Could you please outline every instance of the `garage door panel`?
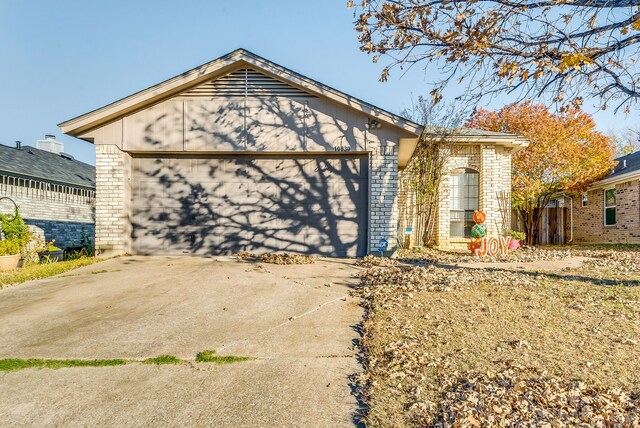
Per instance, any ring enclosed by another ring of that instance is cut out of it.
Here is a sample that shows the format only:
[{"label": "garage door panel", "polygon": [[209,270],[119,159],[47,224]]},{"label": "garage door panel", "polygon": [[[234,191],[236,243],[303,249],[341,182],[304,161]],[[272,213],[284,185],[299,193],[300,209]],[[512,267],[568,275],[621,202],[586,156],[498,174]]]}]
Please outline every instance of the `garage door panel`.
[{"label": "garage door panel", "polygon": [[160,207],[164,203],[165,193],[163,184],[159,183],[157,179],[140,179],[142,180],[137,180],[132,189],[132,199],[137,200],[144,201],[144,205],[149,206],[156,206]]},{"label": "garage door panel", "polygon": [[222,177],[225,172],[225,163],[223,159],[199,158],[192,159],[191,177],[196,181],[201,182],[209,182],[214,177]]},{"label": "garage door panel", "polygon": [[164,240],[165,240],[164,236],[160,235],[156,232],[145,228],[137,228],[134,234],[134,249],[136,253],[146,255],[155,253],[160,250],[165,250],[166,248]]},{"label": "garage door panel", "polygon": [[354,257],[358,255],[358,242],[359,238],[357,235],[341,236],[334,236],[329,239],[325,235],[310,234],[306,236],[306,242],[307,246],[317,248],[322,253],[329,252],[333,252],[340,257]]},{"label": "garage door panel", "polygon": [[276,176],[278,180],[291,181],[298,181],[305,180],[309,177],[313,177],[314,175],[313,169],[314,161],[313,159],[298,158],[296,159],[283,159],[278,162]]},{"label": "garage door panel", "polygon": [[228,156],[207,157],[165,156],[158,159],[147,157],[134,157],[133,201],[134,249],[141,253],[181,254],[186,251],[195,254],[216,254],[247,250],[256,252],[285,251],[338,256],[366,254],[368,195],[366,173],[366,156],[338,155],[333,157],[303,156],[284,158],[273,155],[232,157]]},{"label": "garage door panel", "polygon": [[277,163],[273,160],[269,159],[261,160],[257,160],[254,158],[242,157],[234,160],[225,162],[225,174],[228,179],[238,179],[244,181],[252,181],[250,182],[264,181],[272,179],[277,170]]}]

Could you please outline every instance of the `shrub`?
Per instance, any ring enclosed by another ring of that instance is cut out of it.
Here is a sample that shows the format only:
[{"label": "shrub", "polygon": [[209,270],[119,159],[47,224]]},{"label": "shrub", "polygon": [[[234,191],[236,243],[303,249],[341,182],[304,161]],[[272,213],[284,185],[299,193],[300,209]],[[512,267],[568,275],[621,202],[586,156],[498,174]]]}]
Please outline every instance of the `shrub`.
[{"label": "shrub", "polygon": [[19,254],[23,246],[22,242],[18,239],[14,238],[9,238],[4,240],[0,240],[0,256],[13,255]]},{"label": "shrub", "polygon": [[517,231],[509,231],[508,234],[510,236],[515,240],[524,241],[526,237],[525,233]]},{"label": "shrub", "polygon": [[52,240],[44,245],[44,247],[39,251],[46,252],[50,252],[62,250],[60,248],[54,245],[55,240]]},{"label": "shrub", "polygon": [[12,219],[8,216],[4,214],[0,214],[0,220],[2,233],[3,233],[6,240],[15,240],[20,243],[23,248],[29,241],[32,235],[20,214],[16,210]]},{"label": "shrub", "polygon": [[10,219],[8,215],[0,214],[0,228],[5,239],[0,240],[0,255],[11,255],[20,254],[21,250],[28,244],[32,236],[32,235],[24,221],[16,209],[11,219]]}]

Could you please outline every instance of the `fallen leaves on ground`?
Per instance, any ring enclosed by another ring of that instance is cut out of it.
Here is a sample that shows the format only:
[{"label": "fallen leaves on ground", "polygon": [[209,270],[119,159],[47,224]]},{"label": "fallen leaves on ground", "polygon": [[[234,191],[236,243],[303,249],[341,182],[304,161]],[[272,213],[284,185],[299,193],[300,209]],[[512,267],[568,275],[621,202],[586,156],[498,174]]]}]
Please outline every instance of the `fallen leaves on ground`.
[{"label": "fallen leaves on ground", "polygon": [[563,260],[573,255],[570,249],[552,249],[533,247],[528,247],[511,251],[505,256],[487,256],[479,257],[474,255],[467,251],[453,252],[455,251],[443,251],[431,248],[425,248],[418,250],[400,250],[398,254],[398,260],[403,262],[412,263],[442,263],[446,264],[469,263],[480,262],[487,263],[519,262],[550,261]]},{"label": "fallen leaves on ground", "polygon": [[271,254],[266,254],[261,257],[261,261],[267,263],[282,265],[299,264],[311,264],[315,263],[315,258],[307,255],[284,253],[281,254],[277,253],[269,253]]},{"label": "fallen leaves on ground", "polygon": [[382,266],[380,267],[389,266],[394,266],[399,263],[394,259],[372,255],[366,255],[364,258],[357,260],[355,264],[358,266],[365,267]]},{"label": "fallen leaves on ground", "polygon": [[510,368],[493,375],[477,375],[456,379],[448,389],[439,405],[435,426],[466,426],[470,427],[491,426],[505,427],[518,426],[541,426],[558,427],[562,426],[589,427],[640,427],[640,401],[637,396],[633,397],[618,389],[590,387],[581,382],[564,379],[535,370],[520,368]]},{"label": "fallen leaves on ground", "polygon": [[446,268],[429,265],[416,267],[402,266],[383,268],[371,268],[362,275],[361,287],[358,292],[365,299],[376,299],[380,302],[396,299],[402,299],[403,294],[410,292],[433,291],[450,291],[454,289],[458,289],[482,282],[494,285],[525,286],[537,286],[536,280],[545,280],[544,274],[524,273],[502,270],[462,268]]},{"label": "fallen leaves on ground", "polygon": [[605,268],[617,271],[623,273],[638,272],[640,269],[640,249],[628,250],[612,250],[580,250],[574,251],[575,254],[589,258],[585,263],[585,268]]},{"label": "fallen leaves on ground", "polygon": [[256,258],[256,255],[250,252],[245,251],[241,251],[236,253],[235,252],[234,256],[238,257],[239,260],[245,260],[249,259]]},{"label": "fallen leaves on ground", "polygon": [[[640,343],[640,290],[636,287],[602,286],[602,281],[593,279],[596,268],[544,273],[505,270],[489,267],[473,269],[431,265],[417,266],[395,265],[384,267],[374,265],[378,260],[370,259],[371,267],[361,274],[361,286],[355,293],[362,297],[365,315],[361,345],[365,370],[356,380],[368,412],[364,419],[368,425],[384,427],[407,426],[471,427],[476,426],[573,426],[640,427],[638,397],[628,391],[640,391],[638,347]],[[610,257],[629,263],[634,254]]]}]

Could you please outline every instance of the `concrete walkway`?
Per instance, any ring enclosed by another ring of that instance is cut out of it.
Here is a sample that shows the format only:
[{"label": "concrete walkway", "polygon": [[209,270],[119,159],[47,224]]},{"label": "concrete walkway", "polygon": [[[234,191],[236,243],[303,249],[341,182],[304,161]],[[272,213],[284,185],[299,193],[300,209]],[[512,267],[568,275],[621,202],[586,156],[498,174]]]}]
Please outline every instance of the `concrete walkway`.
[{"label": "concrete walkway", "polygon": [[356,299],[348,296],[349,289],[357,284],[359,269],[347,260],[322,259],[313,265],[281,266],[190,257],[176,258],[129,257],[109,260],[53,278],[27,283],[0,291],[0,358],[100,359],[105,358],[143,359],[169,353],[185,360],[193,360],[197,352],[213,348],[218,354],[254,357],[251,361],[220,366],[208,363],[154,366],[139,364],[111,367],[48,369],[30,369],[14,372],[0,372],[0,421],[7,426],[334,426],[353,426],[358,405],[348,377],[362,370],[355,357],[356,326],[363,315]]}]

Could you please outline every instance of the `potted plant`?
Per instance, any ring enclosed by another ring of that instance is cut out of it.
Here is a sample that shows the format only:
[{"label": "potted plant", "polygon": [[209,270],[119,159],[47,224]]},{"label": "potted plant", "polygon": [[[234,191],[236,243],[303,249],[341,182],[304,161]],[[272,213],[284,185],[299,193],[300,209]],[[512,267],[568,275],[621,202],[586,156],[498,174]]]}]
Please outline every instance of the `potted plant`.
[{"label": "potted plant", "polygon": [[509,250],[513,250],[521,248],[521,241],[525,240],[526,236],[523,232],[515,231],[510,231],[509,230],[508,235],[512,238],[509,244]]},{"label": "potted plant", "polygon": [[10,238],[8,239],[0,240],[0,271],[4,271],[16,269],[18,268],[21,257],[20,253],[23,246],[21,240],[16,238]]},{"label": "potted plant", "polygon": [[53,240],[47,243],[46,243],[43,249],[38,251],[39,258],[41,262],[57,262],[63,260],[64,252],[62,249],[54,245],[55,240]]},{"label": "potted plant", "polygon": [[21,252],[31,239],[32,235],[21,216],[19,215],[17,206],[15,206],[15,210],[12,215],[0,214],[0,223],[1,227],[0,242],[0,270],[9,270],[16,269],[19,265],[21,257]]}]

